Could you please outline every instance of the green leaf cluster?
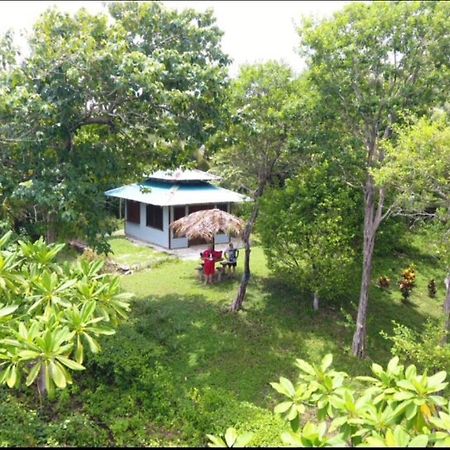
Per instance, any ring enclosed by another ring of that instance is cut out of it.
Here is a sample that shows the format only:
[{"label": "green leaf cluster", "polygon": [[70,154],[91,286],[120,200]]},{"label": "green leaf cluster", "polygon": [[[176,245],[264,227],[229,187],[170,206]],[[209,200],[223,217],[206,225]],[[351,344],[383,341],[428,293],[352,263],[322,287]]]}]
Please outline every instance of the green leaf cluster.
[{"label": "green leaf cluster", "polygon": [[24,241],[10,242],[11,231],[0,239],[0,384],[5,384],[11,388],[18,387],[24,382],[27,387],[36,383],[41,394],[53,396],[55,388],[63,389],[72,382],[71,371],[82,371],[86,347],[93,353],[100,351],[99,336],[114,334],[117,324],[127,317],[129,294],[121,293],[117,278],[101,273],[102,262],[97,261],[89,262],[82,260],[73,265],[56,263],[55,259],[64,245],[46,245],[42,239],[33,243]]},{"label": "green leaf cluster", "polygon": [[[332,354],[327,354],[319,364],[312,364],[300,359],[295,362],[300,371],[295,383],[281,376],[278,382],[270,383],[273,388],[286,399],[275,407],[274,411],[277,415],[281,415],[290,426],[290,430],[283,433],[281,437],[286,446],[297,447],[428,447],[444,447],[450,445],[450,402],[441,394],[448,385],[446,371],[441,371],[429,377],[426,372],[418,375],[415,365],[405,367],[400,364],[397,356],[391,359],[386,368],[376,364],[371,365],[373,376],[360,376],[353,379],[344,372],[338,372],[331,367],[333,359]],[[226,447],[237,441],[237,435],[229,429],[226,434],[234,439],[223,440],[214,436],[209,436],[214,446]],[[308,421],[303,423],[303,415],[308,415]]]}]

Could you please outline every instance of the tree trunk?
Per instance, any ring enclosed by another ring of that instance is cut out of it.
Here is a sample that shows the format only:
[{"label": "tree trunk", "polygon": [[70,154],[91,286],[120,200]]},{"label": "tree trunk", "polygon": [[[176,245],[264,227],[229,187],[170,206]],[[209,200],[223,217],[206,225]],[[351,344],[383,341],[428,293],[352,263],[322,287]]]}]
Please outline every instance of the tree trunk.
[{"label": "tree trunk", "polygon": [[46,396],[47,391],[46,386],[46,369],[45,364],[42,364],[40,373],[39,378],[38,388],[41,398],[45,398]]},{"label": "tree trunk", "polygon": [[445,326],[445,331],[448,333],[444,335],[444,336],[442,340],[442,345],[448,344],[447,343],[447,338],[450,333],[450,272],[445,279],[446,291],[446,296],[444,304]]},{"label": "tree trunk", "polygon": [[47,223],[46,240],[47,244],[50,244],[56,242],[55,218],[55,213],[52,211],[47,213]]},{"label": "tree trunk", "polygon": [[237,296],[230,308],[231,312],[236,312],[240,310],[244,301],[249,280],[251,275],[250,268],[250,254],[251,250],[250,245],[250,237],[254,227],[259,211],[259,207],[258,200],[263,191],[264,187],[265,186],[261,186],[258,190],[258,196],[255,196],[255,205],[250,219],[245,228],[244,233],[243,239],[245,244],[245,251],[244,272],[238,292]]},{"label": "tree trunk", "polygon": [[319,309],[319,297],[317,293],[317,292],[314,293],[313,302],[313,307],[314,311],[318,311]]},{"label": "tree trunk", "polygon": [[366,348],[367,321],[367,313],[369,292],[372,270],[372,261],[376,232],[380,222],[382,204],[379,204],[377,214],[375,210],[375,187],[373,179],[369,176],[365,188],[365,206],[364,229],[363,258],[363,268],[357,318],[356,329],[353,337],[352,350],[353,355],[362,358],[365,356]]}]

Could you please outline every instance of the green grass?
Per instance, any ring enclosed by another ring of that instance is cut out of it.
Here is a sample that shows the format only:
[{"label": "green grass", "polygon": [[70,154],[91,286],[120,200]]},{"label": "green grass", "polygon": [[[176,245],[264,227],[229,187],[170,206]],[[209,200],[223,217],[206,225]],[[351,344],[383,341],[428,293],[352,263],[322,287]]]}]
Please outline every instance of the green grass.
[{"label": "green grass", "polygon": [[[420,330],[428,316],[439,317],[445,292],[440,284],[444,274],[437,266],[436,261],[426,254],[426,240],[417,237],[406,250],[392,251],[390,256],[379,256],[375,259],[373,281],[386,274],[392,281],[391,290],[386,292],[373,285],[370,293],[368,357],[365,361],[355,360],[350,353],[353,325],[348,316],[355,317],[358,298],[360,274],[356,271],[347,297],[339,303],[322,303],[320,312],[314,313],[311,298],[294,290],[271,276],[261,247],[252,248],[252,275],[243,311],[233,315],[228,309],[236,294],[242,269],[242,255],[235,279],[205,286],[196,278],[197,261],[182,261],[159,254],[148,248],[134,245],[121,236],[114,236],[111,240],[115,259],[125,264],[132,264],[143,259],[161,261],[150,268],[121,277],[123,289],[135,294],[129,320],[120,327],[115,335],[103,339],[103,351],[97,355],[89,355],[86,372],[76,376],[72,395],[60,401],[53,424],[46,438],[67,445],[83,445],[75,424],[81,423],[97,445],[183,445],[204,446],[206,433],[220,433],[230,426],[254,431],[260,436],[254,445],[280,445],[278,437],[283,425],[272,414],[272,408],[280,399],[268,383],[282,376],[295,378],[294,362],[297,357],[317,362],[328,352],[334,353],[335,367],[354,375],[368,373],[372,360],[385,365],[390,357],[390,343],[380,336],[380,330],[392,332],[392,319]],[[401,270],[413,262],[417,270],[417,286],[408,305],[403,304],[397,286]],[[427,298],[427,283],[433,277],[438,285],[437,299]],[[74,432],[68,437],[64,423],[70,412],[74,425]]]},{"label": "green grass", "polygon": [[169,254],[158,252],[147,246],[134,243],[127,239],[123,235],[117,234],[108,239],[112,252],[109,256],[110,259],[117,263],[122,265],[133,266],[140,268],[152,267],[172,258]]}]

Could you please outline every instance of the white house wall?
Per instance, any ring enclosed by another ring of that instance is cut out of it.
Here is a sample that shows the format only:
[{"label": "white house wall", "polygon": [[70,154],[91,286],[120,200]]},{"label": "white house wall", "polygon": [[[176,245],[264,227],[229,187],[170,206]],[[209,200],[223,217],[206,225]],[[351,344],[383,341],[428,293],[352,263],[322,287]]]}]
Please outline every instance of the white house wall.
[{"label": "white house wall", "polygon": [[[163,231],[146,226],[146,203],[140,203],[140,224],[136,224],[125,220],[125,234],[131,237],[160,246],[165,248],[169,248],[169,209],[174,207],[163,206]],[[188,239],[184,237],[178,238],[174,237],[171,231],[170,247],[173,249],[184,248],[188,248]],[[217,234],[214,241],[218,244],[224,244],[229,242],[230,240],[229,236],[225,234]],[[125,217],[127,217],[127,202],[125,202]],[[230,211],[230,206],[228,203],[228,211]],[[172,211],[172,218],[173,216],[173,209]]]},{"label": "white house wall", "polygon": [[140,202],[140,225],[125,221],[125,234],[138,239],[144,241],[167,248],[169,247],[168,231],[169,223],[169,207],[165,206],[163,208],[163,230],[159,230],[151,227],[146,227],[146,204]]}]

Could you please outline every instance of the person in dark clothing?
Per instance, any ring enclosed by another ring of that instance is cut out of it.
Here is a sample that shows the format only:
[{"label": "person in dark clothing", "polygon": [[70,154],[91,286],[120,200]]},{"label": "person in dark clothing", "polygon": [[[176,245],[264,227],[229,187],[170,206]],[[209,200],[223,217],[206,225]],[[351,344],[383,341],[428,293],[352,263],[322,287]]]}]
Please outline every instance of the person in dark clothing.
[{"label": "person in dark clothing", "polygon": [[233,243],[230,242],[228,248],[224,251],[224,256],[228,263],[229,273],[232,269],[234,274],[236,272],[235,271],[237,263],[237,259],[239,255],[239,250],[235,248],[234,249]]}]

